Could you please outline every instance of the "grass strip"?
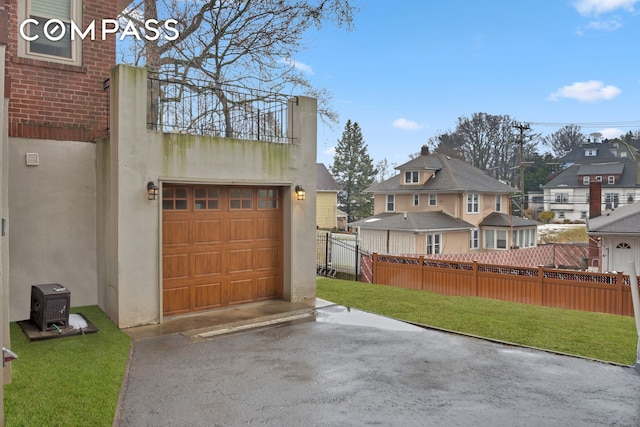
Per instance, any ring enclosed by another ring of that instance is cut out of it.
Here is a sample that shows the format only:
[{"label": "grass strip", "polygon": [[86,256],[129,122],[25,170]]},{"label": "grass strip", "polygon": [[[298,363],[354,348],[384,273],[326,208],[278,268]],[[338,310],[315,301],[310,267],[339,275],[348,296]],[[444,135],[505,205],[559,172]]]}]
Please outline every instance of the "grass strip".
[{"label": "grass strip", "polygon": [[20,357],[12,362],[12,383],[4,387],[5,426],[112,426],[121,385],[130,349],[130,338],[115,325],[97,306],[72,308],[71,312],[83,314],[100,329],[97,333],[30,342],[16,323],[10,323],[11,348]]},{"label": "grass strip", "polygon": [[317,278],[317,296],[338,304],[398,319],[498,340],[606,361],[629,365],[635,363],[638,337],[636,332],[634,319],[630,317],[536,306],[475,297],[444,296],[436,293],[326,278]]}]

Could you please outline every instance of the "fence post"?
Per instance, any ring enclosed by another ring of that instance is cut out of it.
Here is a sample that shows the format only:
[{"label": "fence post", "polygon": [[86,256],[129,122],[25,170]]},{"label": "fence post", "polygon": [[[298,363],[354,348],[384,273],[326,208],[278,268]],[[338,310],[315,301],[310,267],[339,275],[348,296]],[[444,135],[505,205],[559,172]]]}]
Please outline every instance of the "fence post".
[{"label": "fence post", "polygon": [[377,260],[378,254],[375,252],[373,252],[372,257],[371,279],[371,281],[372,284],[376,283],[375,280],[375,274],[377,266]]},{"label": "fence post", "polygon": [[424,271],[424,257],[422,254],[419,258],[420,274],[420,284],[421,284],[420,288],[421,290],[425,290],[424,276],[425,276]]},{"label": "fence post", "polygon": [[478,295],[478,261],[474,259],[473,264],[473,290],[474,294],[473,295],[477,297]]},{"label": "fence post", "polygon": [[359,246],[356,240],[355,249],[355,281],[358,281],[358,274],[359,256]]},{"label": "fence post", "polygon": [[544,304],[544,277],[543,266],[539,265],[538,266],[538,282],[537,280],[539,291],[538,290],[539,296],[539,300],[538,305],[543,306]]},{"label": "fence post", "polygon": [[624,279],[623,272],[618,272],[616,276],[616,287],[617,295],[616,314],[621,315],[622,315],[623,311],[623,284]]},{"label": "fence post", "polygon": [[328,270],[329,249],[329,233],[328,231],[325,235],[325,270]]}]

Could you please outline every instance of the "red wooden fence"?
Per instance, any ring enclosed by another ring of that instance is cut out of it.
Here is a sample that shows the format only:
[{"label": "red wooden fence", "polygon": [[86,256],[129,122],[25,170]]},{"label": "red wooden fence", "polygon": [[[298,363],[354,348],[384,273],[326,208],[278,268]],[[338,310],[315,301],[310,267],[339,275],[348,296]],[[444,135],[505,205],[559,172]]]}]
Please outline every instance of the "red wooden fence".
[{"label": "red wooden fence", "polygon": [[620,273],[614,274],[544,268],[515,267],[467,262],[434,260],[423,257],[407,257],[380,255],[373,253],[373,283],[382,284],[411,289],[431,291],[446,295],[482,297],[527,304],[629,316],[633,316],[633,310],[629,277]]}]

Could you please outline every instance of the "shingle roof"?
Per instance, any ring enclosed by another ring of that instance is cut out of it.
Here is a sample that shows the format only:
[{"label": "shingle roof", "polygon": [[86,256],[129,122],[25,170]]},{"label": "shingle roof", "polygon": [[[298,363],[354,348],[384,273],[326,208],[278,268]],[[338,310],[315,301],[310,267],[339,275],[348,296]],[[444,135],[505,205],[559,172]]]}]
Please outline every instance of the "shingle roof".
[{"label": "shingle roof", "polygon": [[[581,168],[587,168],[585,170],[596,170],[601,167],[597,164],[593,163],[588,165],[580,165],[576,164],[569,167],[558,173],[548,182],[541,187],[544,188],[569,187],[577,188],[582,187],[586,187],[579,178]],[[622,165],[620,179],[614,184],[603,185],[603,190],[607,187],[624,187],[628,188],[637,186],[636,181],[637,165],[633,160],[626,158],[620,158],[613,162],[606,162],[606,167],[601,161],[602,169],[597,170],[609,170],[611,171],[620,169],[620,166],[614,167],[614,164]],[[609,173],[614,175],[614,172]]]},{"label": "shingle roof", "polygon": [[[558,159],[559,163],[578,163],[582,164],[594,162],[602,162],[611,159],[616,159],[616,155],[611,152],[617,149],[612,144],[606,143],[589,143],[587,144],[583,144],[573,148],[569,153]],[[597,156],[585,156],[585,151],[591,149],[597,149]]]},{"label": "shingle roof", "polygon": [[623,173],[624,167],[624,163],[616,162],[607,162],[609,163],[604,163],[588,164],[579,166],[577,173],[578,176],[587,175],[618,175]]},{"label": "shingle roof", "polygon": [[640,234],[640,202],[619,207],[604,215],[589,219],[587,222],[587,232],[590,234]]},{"label": "shingle roof", "polygon": [[433,212],[384,213],[349,224],[351,226],[359,227],[363,229],[377,229],[388,230],[411,231],[445,230],[464,229],[471,229],[475,227],[467,222],[453,217],[441,211]]},{"label": "shingle roof", "polygon": [[428,170],[435,170],[435,177],[428,180],[421,186],[402,186],[401,173],[387,180],[369,187],[366,191],[375,193],[398,192],[414,193],[418,191],[423,192],[438,192],[442,193],[449,192],[458,193],[467,192],[490,193],[512,193],[518,190],[490,176],[485,172],[461,160],[452,158],[442,154],[422,155],[396,169],[407,170],[411,169],[415,170],[423,167]]},{"label": "shingle roof", "polygon": [[335,180],[326,167],[323,163],[317,163],[317,178],[316,176],[317,191],[339,191],[342,189],[339,185]]},{"label": "shingle roof", "polygon": [[482,227],[488,226],[499,227],[530,227],[539,225],[540,224],[536,221],[525,218],[523,218],[516,216],[511,216],[504,213],[494,212],[486,216],[479,225]]}]

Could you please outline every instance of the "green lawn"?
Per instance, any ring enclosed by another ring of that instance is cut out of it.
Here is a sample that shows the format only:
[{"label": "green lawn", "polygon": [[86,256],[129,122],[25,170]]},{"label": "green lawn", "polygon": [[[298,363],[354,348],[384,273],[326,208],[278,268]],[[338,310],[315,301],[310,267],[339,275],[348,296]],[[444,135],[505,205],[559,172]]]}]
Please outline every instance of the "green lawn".
[{"label": "green lawn", "polygon": [[317,296],[335,303],[394,318],[483,337],[607,361],[630,365],[635,363],[638,338],[633,317],[629,317],[527,305],[473,297],[452,297],[424,291],[419,291],[326,278],[318,278],[317,283]]},{"label": "green lawn", "polygon": [[4,387],[5,426],[112,426],[124,372],[130,349],[130,337],[123,332],[96,306],[73,308],[71,312],[81,312],[101,330],[96,333],[42,341],[29,342],[16,322],[11,324],[11,349],[20,357],[12,362],[12,383]]}]

